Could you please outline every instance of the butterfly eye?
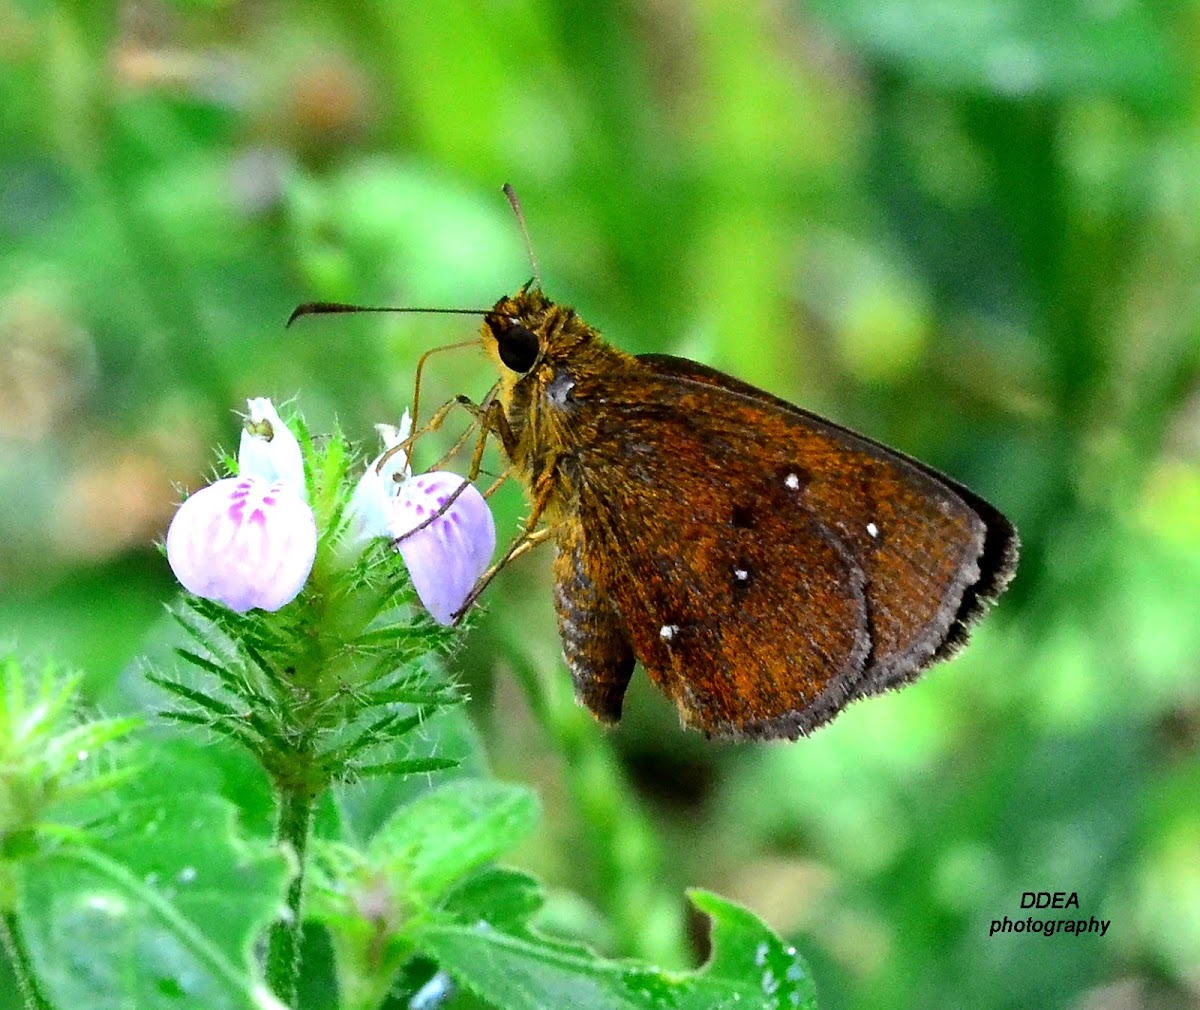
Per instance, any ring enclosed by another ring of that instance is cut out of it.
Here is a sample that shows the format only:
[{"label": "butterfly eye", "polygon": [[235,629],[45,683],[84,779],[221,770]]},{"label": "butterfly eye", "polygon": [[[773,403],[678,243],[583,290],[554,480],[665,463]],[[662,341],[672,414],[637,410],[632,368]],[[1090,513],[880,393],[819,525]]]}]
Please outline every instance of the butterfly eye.
[{"label": "butterfly eye", "polygon": [[538,337],[533,332],[517,323],[510,323],[499,328],[492,327],[498,343],[498,352],[502,362],[509,368],[520,373],[528,372],[536,361],[540,348]]}]

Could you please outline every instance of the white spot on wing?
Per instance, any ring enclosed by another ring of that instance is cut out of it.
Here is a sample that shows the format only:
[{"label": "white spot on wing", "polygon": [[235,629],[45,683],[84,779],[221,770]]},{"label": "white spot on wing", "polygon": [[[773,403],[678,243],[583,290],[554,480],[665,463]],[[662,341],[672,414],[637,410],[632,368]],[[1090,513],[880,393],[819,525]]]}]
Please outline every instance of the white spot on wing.
[{"label": "white spot on wing", "polygon": [[799,489],[800,483],[798,475],[794,473],[789,473],[786,477],[784,482],[787,487],[792,490],[796,490]]},{"label": "white spot on wing", "polygon": [[879,531],[875,523],[872,522],[867,524],[866,530],[872,538],[877,538]]},{"label": "white spot on wing", "polygon": [[666,624],[662,626],[659,633],[661,638],[665,641],[671,641],[675,636],[678,631],[678,626]]},{"label": "white spot on wing", "polygon": [[744,582],[748,580],[749,576],[748,570],[741,568],[735,568],[734,573],[735,579],[740,582]]}]

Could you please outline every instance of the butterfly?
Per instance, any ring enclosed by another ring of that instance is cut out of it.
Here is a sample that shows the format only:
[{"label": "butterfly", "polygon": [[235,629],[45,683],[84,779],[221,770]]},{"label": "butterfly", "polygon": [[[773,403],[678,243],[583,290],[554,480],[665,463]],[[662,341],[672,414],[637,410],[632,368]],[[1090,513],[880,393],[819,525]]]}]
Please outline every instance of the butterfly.
[{"label": "butterfly", "polygon": [[685,724],[720,738],[796,738],[829,721],[851,701],[901,686],[964,645],[973,622],[999,597],[1015,572],[1019,541],[1013,525],[983,498],[924,464],[701,363],[665,355],[630,355],[609,344],[570,307],[554,303],[532,282],[485,313],[480,337],[500,373],[499,385],[480,411],[484,428],[493,431],[532,504],[529,524],[504,561],[544,538],[555,542],[554,600],[565,659],[579,700],[601,721],[618,721],[624,695],[638,661],[658,688],[674,701]]}]

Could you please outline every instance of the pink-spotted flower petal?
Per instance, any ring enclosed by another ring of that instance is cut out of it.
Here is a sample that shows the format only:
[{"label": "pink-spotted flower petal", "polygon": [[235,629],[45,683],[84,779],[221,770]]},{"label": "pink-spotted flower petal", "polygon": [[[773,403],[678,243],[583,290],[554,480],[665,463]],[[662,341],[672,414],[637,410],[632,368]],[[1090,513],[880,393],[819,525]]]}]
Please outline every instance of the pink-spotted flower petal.
[{"label": "pink-spotted flower petal", "polygon": [[281,481],[291,486],[304,499],[306,493],[302,453],[297,439],[280,417],[269,398],[261,397],[248,400],[248,416],[242,432],[238,456],[239,475],[261,478],[268,482]]},{"label": "pink-spotted flower petal", "polygon": [[401,484],[391,506],[390,535],[396,539],[418,595],[433,618],[443,625],[451,625],[455,613],[462,607],[476,581],[489,565],[496,543],[494,520],[485,499],[474,485],[468,483],[443,514],[422,528],[417,529],[447,503],[456,490],[466,482],[462,476],[448,472],[434,471],[413,477]]},{"label": "pink-spotted flower petal", "polygon": [[295,485],[282,480],[270,482],[252,474],[219,480],[187,498],[174,516],[166,537],[168,561],[179,582],[193,594],[220,602],[241,614],[255,607],[274,612],[295,598],[305,583],[315,560],[317,533],[313,513]]}]

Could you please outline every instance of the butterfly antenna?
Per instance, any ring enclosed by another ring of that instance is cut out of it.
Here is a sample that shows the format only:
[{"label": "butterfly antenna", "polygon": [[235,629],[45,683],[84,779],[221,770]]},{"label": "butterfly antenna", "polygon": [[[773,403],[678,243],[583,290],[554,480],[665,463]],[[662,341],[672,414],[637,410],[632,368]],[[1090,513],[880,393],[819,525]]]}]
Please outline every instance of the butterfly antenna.
[{"label": "butterfly antenna", "polygon": [[536,287],[540,288],[540,273],[519,199],[511,184],[507,183],[503,187],[503,191],[508,200],[516,218],[523,238],[526,250],[533,272],[533,280]]},{"label": "butterfly antenna", "polygon": [[295,307],[285,326],[290,327],[297,319],[307,315],[353,313],[420,313],[486,315],[493,310],[489,309],[445,308],[369,306],[364,306],[342,303],[317,301],[305,303]]}]

